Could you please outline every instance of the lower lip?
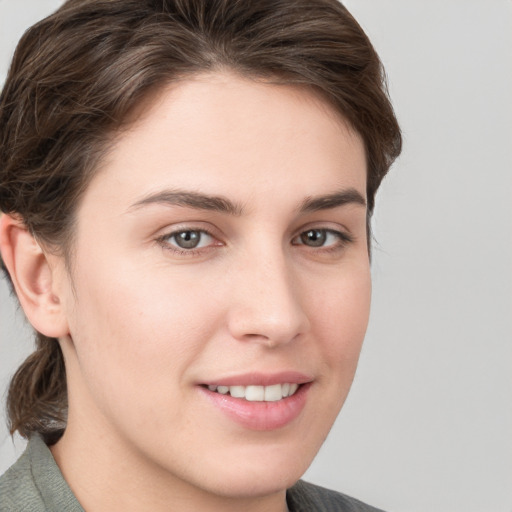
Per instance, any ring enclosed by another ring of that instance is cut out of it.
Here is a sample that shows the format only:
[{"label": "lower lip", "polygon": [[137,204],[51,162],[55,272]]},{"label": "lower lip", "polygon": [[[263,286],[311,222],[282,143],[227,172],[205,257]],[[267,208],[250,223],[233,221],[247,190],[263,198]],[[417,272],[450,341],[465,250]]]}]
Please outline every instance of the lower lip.
[{"label": "lower lip", "polygon": [[224,395],[216,392],[213,392],[204,387],[199,387],[200,391],[217,407],[232,420],[244,427],[249,429],[261,431],[268,431],[283,428],[292,422],[299,416],[305,405],[308,391],[311,386],[310,382],[299,386],[295,394],[277,401],[269,402],[248,401],[244,399],[231,397],[229,394]]}]

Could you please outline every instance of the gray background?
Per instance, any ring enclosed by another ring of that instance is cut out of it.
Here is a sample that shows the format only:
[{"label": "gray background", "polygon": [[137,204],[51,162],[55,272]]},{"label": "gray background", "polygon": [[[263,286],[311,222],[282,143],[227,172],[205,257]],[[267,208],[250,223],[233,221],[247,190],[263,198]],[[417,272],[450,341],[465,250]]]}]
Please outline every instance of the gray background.
[{"label": "gray background", "polygon": [[[350,0],[345,2],[370,36],[385,63],[390,80],[390,91],[404,132],[405,150],[381,189],[374,226],[377,243],[373,260],[374,294],[372,318],[352,392],[330,436],[307,475],[310,480],[351,494],[392,512],[512,512],[512,292],[512,210],[511,206],[512,130],[512,2],[508,0]],[[30,334],[2,282],[0,286],[0,392],[4,392],[10,375],[31,349]],[[15,43],[25,28],[60,4],[59,0],[0,0],[0,84],[3,80]],[[0,427],[0,472],[6,469],[24,445],[18,438],[12,443],[4,427]]]}]

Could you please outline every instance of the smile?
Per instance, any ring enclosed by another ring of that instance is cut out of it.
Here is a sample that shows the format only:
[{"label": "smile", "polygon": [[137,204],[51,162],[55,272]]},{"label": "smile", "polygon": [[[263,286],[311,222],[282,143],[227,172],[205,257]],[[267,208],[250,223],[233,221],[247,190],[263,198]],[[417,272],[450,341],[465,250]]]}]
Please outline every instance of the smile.
[{"label": "smile", "polygon": [[[266,385],[254,384],[266,379],[257,380],[256,376],[244,379],[252,382],[243,385],[237,384],[238,380],[234,379],[229,382],[224,382],[220,385],[212,384],[204,384],[197,387],[211,405],[232,421],[245,428],[258,431],[268,431],[282,428],[291,424],[301,413],[305,406],[313,381],[290,376],[284,379],[282,383],[276,383],[275,376],[269,379],[275,381]],[[289,379],[302,380],[302,382],[285,382]]]},{"label": "smile", "polygon": [[296,383],[284,383],[282,384],[275,384],[266,386],[258,385],[251,385],[247,386],[239,385],[226,386],[222,385],[211,385],[207,386],[209,390],[224,395],[229,395],[234,398],[238,398],[253,402],[275,402],[294,395],[297,391],[300,385]]}]

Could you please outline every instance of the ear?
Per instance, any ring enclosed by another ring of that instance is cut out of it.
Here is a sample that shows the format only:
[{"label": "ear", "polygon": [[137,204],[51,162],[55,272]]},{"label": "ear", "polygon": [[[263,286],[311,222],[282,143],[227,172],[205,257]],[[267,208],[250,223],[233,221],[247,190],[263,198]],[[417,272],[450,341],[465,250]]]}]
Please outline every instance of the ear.
[{"label": "ear", "polygon": [[21,221],[12,216],[3,214],[0,219],[0,252],[4,263],[9,273],[19,300],[24,311],[29,321],[36,330],[49,337],[57,338],[67,335],[69,331],[61,300],[55,292],[55,260],[52,268],[48,259],[41,247]]}]

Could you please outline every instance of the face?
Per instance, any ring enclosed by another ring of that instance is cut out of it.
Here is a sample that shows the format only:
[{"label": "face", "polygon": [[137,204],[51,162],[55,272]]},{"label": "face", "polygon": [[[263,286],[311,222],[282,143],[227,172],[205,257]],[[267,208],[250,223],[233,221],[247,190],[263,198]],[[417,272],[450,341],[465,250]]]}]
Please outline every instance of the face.
[{"label": "face", "polygon": [[70,277],[61,283],[61,298],[72,342],[64,345],[69,378],[70,412],[67,436],[79,427],[107,449],[136,461],[138,469],[163,473],[174,483],[220,495],[261,495],[287,488],[300,477],[318,451],[344,401],[352,381],[368,319],[370,299],[370,282],[366,232],[366,165],[363,142],[326,103],[305,89],[252,81],[226,74],[202,75],[162,91],[133,126],[123,133],[84,195],[77,212],[77,229]]}]

